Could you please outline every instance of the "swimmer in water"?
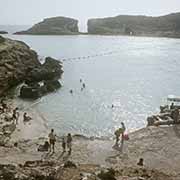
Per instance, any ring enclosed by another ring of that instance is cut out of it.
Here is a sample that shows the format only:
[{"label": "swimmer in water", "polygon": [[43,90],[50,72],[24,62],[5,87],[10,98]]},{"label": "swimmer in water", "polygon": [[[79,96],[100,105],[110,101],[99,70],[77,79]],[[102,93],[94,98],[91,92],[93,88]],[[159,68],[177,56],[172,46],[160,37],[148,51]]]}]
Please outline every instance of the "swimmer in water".
[{"label": "swimmer in water", "polygon": [[73,94],[73,90],[71,88],[70,93]]},{"label": "swimmer in water", "polygon": [[83,88],[85,88],[85,83],[83,83]]}]

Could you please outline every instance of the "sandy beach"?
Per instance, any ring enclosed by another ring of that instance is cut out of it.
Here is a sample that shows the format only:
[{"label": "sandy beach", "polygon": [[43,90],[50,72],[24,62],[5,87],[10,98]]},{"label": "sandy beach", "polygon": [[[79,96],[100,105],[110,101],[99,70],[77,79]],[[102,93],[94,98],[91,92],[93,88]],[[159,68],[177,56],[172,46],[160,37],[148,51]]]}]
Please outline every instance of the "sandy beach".
[{"label": "sandy beach", "polygon": [[[37,151],[38,147],[48,140],[48,135],[50,131],[48,127],[47,121],[43,114],[36,109],[36,104],[40,101],[31,104],[27,107],[25,109],[23,105],[14,99],[7,102],[12,109],[19,107],[20,116],[15,130],[11,135],[10,139],[4,146],[0,146],[0,160],[1,164],[12,164],[16,166],[20,164],[24,164],[27,162],[43,162],[50,161],[61,165],[68,161],[74,162],[79,165],[89,165],[95,167],[119,169],[135,168],[138,169],[137,163],[141,157],[144,159],[144,168],[156,170],[161,173],[166,174],[167,177],[171,177],[174,180],[178,180],[180,177],[180,164],[179,160],[180,156],[179,150],[180,146],[180,140],[179,142],[180,134],[179,135],[180,125],[159,127],[146,127],[130,133],[129,135],[130,139],[123,144],[122,152],[120,148],[114,147],[115,139],[88,137],[81,135],[73,135],[73,139],[72,154],[68,156],[68,152],[63,153],[62,144],[62,137],[57,137],[55,148],[55,153],[47,152],[41,152]],[[23,112],[27,112],[28,115],[33,119],[26,123],[23,122]],[[13,145],[17,142],[17,146]]]}]

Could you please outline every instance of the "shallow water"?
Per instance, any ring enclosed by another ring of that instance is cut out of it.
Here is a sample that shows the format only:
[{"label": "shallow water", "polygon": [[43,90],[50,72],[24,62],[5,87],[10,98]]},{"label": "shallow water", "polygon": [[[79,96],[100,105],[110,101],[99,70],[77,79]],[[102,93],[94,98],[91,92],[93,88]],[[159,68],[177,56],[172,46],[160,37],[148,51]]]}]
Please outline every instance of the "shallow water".
[{"label": "shallow water", "polygon": [[[7,35],[11,38],[21,40],[25,42],[38,52],[41,58],[47,56],[51,56],[63,60],[64,73],[62,80],[63,87],[55,93],[50,94],[42,98],[35,106],[38,110],[48,122],[49,127],[54,127],[60,136],[68,132],[83,134],[89,136],[107,136],[112,135],[114,130],[119,126],[122,121],[125,122],[126,126],[129,131],[142,127],[146,125],[146,117],[151,114],[158,112],[159,107],[165,99],[167,95],[171,94],[180,95],[180,83],[179,79],[180,75],[180,39],[156,38],[134,37],[112,36],[27,36]],[[19,100],[19,103],[23,106],[28,107],[30,102]],[[80,83],[80,77],[85,82],[86,88],[81,92],[82,83]],[[69,89],[73,89],[73,95],[69,94]],[[111,107],[113,103],[114,108]]]}]

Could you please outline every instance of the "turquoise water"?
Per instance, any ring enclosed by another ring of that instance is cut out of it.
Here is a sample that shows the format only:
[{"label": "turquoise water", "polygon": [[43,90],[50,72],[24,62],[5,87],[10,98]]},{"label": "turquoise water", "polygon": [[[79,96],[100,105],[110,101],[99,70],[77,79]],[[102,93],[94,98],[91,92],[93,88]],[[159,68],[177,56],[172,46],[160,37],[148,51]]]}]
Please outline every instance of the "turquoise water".
[{"label": "turquoise water", "polygon": [[[64,73],[62,80],[63,87],[55,93],[50,94],[42,98],[35,106],[43,115],[47,119],[49,127],[53,127],[61,135],[68,132],[82,134],[90,136],[107,136],[112,135],[114,130],[119,126],[122,121],[126,124],[128,131],[142,127],[146,125],[146,117],[154,113],[158,112],[159,107],[168,94],[180,95],[180,39],[155,38],[135,37],[111,36],[21,36],[9,35],[11,38],[21,40],[27,43],[33,49],[37,51],[40,57],[51,56],[63,60]],[[81,91],[80,77],[85,82],[86,86],[85,90]],[[69,92],[70,88],[74,91],[73,96]],[[28,102],[19,101],[28,106]],[[111,108],[113,103],[115,107]]]}]

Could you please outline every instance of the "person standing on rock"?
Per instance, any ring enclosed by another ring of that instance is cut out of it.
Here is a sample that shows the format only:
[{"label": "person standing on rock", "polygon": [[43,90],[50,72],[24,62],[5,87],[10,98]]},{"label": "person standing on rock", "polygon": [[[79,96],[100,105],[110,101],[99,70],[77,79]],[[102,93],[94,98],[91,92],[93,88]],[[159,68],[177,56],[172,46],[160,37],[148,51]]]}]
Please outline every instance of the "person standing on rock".
[{"label": "person standing on rock", "polygon": [[118,146],[120,135],[121,137],[121,147],[123,145],[124,141],[124,133],[126,129],[124,124],[125,123],[121,122],[121,128],[117,129],[114,134],[115,134],[116,138],[116,142],[115,145]]},{"label": "person standing on rock", "polygon": [[124,123],[122,121],[121,124],[122,128],[121,126],[122,130],[121,137],[121,146],[124,142],[124,135],[126,128]]},{"label": "person standing on rock", "polygon": [[122,132],[122,129],[120,128],[116,130],[114,134],[115,134],[116,138],[116,142],[115,145],[118,146],[119,140],[119,138]]},{"label": "person standing on rock", "polygon": [[72,137],[70,133],[69,133],[67,137],[67,148],[69,149],[68,153],[70,154],[68,155],[71,155],[72,147]]},{"label": "person standing on rock", "polygon": [[13,123],[16,122],[14,123],[18,124],[18,120],[19,116],[18,107],[16,107],[13,111],[12,120],[13,118]]},{"label": "person standing on rock", "polygon": [[54,154],[55,151],[55,148],[56,136],[54,133],[54,129],[51,129],[51,133],[50,131],[48,138],[49,137],[50,151],[50,153],[52,149]]}]

